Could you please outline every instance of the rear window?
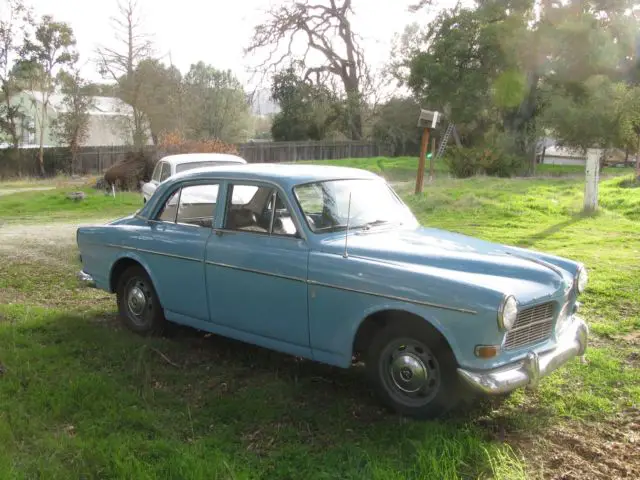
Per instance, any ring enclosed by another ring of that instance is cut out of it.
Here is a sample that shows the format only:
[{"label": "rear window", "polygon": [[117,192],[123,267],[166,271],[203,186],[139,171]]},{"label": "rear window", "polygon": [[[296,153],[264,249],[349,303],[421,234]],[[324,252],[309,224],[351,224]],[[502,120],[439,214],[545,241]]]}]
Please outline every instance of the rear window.
[{"label": "rear window", "polygon": [[239,162],[235,162],[205,161],[200,162],[196,162],[180,164],[176,165],[176,173],[178,173],[193,169],[208,167],[216,166],[233,164],[237,164]]}]

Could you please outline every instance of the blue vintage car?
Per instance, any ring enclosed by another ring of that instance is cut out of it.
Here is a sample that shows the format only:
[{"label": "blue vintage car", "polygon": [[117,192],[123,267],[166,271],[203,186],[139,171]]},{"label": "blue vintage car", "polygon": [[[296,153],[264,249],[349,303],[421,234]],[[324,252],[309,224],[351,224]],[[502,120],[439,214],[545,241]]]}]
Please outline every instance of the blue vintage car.
[{"label": "blue vintage car", "polygon": [[265,164],[208,168],[186,172],[163,182],[143,208],[133,215],[104,225],[78,228],[77,237],[83,268],[79,275],[84,282],[117,295],[119,313],[129,329],[142,334],[159,333],[167,320],[324,363],[346,368],[361,359],[381,400],[400,413],[423,418],[435,416],[452,407],[469,390],[493,395],[537,384],[540,379],[587,349],[588,326],[577,315],[578,297],[587,284],[587,272],[581,264],[559,257],[493,243],[437,229],[421,227],[411,212],[383,179],[366,171],[338,167]]}]

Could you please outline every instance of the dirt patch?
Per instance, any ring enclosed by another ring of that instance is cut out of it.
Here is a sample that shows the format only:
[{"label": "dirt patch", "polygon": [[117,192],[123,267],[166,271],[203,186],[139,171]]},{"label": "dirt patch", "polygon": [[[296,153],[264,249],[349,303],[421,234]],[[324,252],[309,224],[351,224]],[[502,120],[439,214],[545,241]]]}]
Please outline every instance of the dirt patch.
[{"label": "dirt patch", "polygon": [[8,224],[0,225],[0,252],[7,254],[15,254],[19,256],[24,255],[29,258],[29,250],[34,248],[41,251],[49,251],[53,249],[64,249],[75,245],[77,228],[81,226],[101,224],[106,223],[107,220],[97,220],[95,221],[85,221],[81,223],[71,223],[67,222],[40,224],[32,225]]},{"label": "dirt patch", "polygon": [[568,422],[548,429],[536,437],[514,438],[508,439],[519,449],[541,478],[559,480],[636,479],[640,478],[640,409],[631,409],[618,414],[611,419],[597,423]]},{"label": "dirt patch", "polygon": [[50,187],[36,187],[14,188],[0,188],[0,196],[10,195],[12,194],[33,191],[44,191],[56,189],[55,185]]},{"label": "dirt patch", "polygon": [[108,294],[99,290],[82,288],[75,281],[75,276],[80,267],[77,257],[76,234],[79,223],[52,223],[40,225],[8,225],[0,226],[0,274],[3,286],[0,290],[0,304],[22,303],[51,308],[71,308],[75,310],[86,310],[103,304],[108,305],[113,301]]}]

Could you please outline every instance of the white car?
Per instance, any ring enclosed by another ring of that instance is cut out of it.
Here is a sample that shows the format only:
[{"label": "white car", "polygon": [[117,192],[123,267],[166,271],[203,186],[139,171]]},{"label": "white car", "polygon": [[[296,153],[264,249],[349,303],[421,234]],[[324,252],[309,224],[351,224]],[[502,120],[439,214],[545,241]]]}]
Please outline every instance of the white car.
[{"label": "white car", "polygon": [[238,156],[230,154],[210,153],[191,153],[189,154],[177,154],[164,157],[158,161],[155,167],[150,181],[143,184],[142,189],[143,198],[145,203],[149,200],[155,191],[158,185],[168,178],[178,173],[193,169],[206,167],[236,164],[247,164],[245,160]]}]

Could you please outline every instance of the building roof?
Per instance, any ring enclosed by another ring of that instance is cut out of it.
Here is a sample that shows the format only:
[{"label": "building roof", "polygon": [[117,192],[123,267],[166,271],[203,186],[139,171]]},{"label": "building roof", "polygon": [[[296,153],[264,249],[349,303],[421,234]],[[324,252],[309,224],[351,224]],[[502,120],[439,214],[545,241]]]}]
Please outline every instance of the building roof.
[{"label": "building roof", "polygon": [[[89,110],[89,115],[100,116],[128,116],[132,114],[132,110],[131,106],[125,103],[117,97],[93,96],[93,104]],[[60,93],[52,93],[49,98],[49,106],[56,112],[63,113],[67,111],[64,101],[65,94]],[[36,101],[41,103],[41,97],[42,93],[38,91],[25,91],[24,93]]]}]

